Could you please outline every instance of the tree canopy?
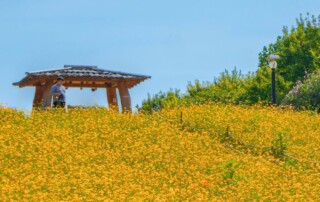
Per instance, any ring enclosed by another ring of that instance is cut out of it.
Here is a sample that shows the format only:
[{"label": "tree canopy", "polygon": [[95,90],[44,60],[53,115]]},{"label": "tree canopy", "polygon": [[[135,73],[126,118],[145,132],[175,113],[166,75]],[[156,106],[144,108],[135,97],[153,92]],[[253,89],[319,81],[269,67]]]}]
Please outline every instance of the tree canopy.
[{"label": "tree canopy", "polygon": [[270,44],[264,47],[262,51],[259,55],[259,67],[267,65],[266,57],[270,54],[274,53],[280,55],[280,59],[277,60],[278,64],[278,68],[277,70],[282,77],[288,82],[291,82],[292,86],[298,80],[303,81],[306,73],[311,73],[320,68],[320,14],[317,18],[316,16],[307,14],[305,18],[300,14],[300,18],[296,19],[296,26],[289,29],[287,26],[283,27],[283,35],[278,37],[275,43]]}]

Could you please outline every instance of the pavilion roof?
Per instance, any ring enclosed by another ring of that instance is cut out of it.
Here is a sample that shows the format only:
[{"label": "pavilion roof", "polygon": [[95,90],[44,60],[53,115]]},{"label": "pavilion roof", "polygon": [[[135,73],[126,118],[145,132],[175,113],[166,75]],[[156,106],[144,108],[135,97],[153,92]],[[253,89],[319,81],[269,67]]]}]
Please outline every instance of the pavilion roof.
[{"label": "pavilion roof", "polygon": [[63,76],[65,80],[65,87],[88,87],[92,88],[97,87],[117,87],[118,83],[125,80],[129,88],[134,86],[147,79],[151,78],[150,76],[114,71],[97,68],[97,66],[68,65],[65,65],[64,68],[56,69],[50,69],[38,71],[26,72],[26,76],[20,81],[12,84],[20,87],[31,86],[44,85],[47,83],[54,83],[59,76]]}]

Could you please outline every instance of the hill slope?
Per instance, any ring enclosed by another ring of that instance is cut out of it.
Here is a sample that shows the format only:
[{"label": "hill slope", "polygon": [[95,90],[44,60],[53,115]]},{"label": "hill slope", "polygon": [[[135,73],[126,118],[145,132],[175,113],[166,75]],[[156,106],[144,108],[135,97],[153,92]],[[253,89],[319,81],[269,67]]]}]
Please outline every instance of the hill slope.
[{"label": "hill slope", "polygon": [[94,200],[98,201],[111,200],[153,200],[157,201],[196,200],[202,201],[213,200],[223,201],[260,199],[268,201],[318,199],[320,195],[319,175],[320,167],[320,152],[319,148],[320,138],[320,115],[262,107],[247,107],[211,104],[163,111],[153,114],[122,114],[106,109],[74,109],[66,113],[59,111],[33,112],[31,119],[26,118],[18,112],[10,109],[0,108],[0,196],[1,200],[24,200],[65,201]]}]

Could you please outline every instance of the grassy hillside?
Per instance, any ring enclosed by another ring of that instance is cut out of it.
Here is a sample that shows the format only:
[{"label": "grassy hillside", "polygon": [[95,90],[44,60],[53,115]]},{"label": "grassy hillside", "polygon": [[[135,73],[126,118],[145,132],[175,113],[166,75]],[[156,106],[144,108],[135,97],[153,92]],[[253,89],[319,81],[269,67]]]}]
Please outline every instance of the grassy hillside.
[{"label": "grassy hillside", "polygon": [[266,107],[250,107],[212,104],[210,105],[194,106],[158,112],[153,114],[122,114],[106,109],[73,109],[66,113],[62,111],[51,111],[33,112],[32,118],[26,118],[20,113],[11,109],[0,108],[0,201],[22,200],[29,201],[106,201],[110,200],[121,201],[177,201],[181,200],[200,201],[223,201],[248,200],[278,201],[316,199],[320,198],[320,116],[309,112],[297,112]]}]

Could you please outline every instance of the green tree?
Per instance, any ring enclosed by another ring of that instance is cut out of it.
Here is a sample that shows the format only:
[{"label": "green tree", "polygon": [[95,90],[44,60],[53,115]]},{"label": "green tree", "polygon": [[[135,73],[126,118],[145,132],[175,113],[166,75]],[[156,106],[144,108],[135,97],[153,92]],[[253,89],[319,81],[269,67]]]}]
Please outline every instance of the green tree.
[{"label": "green tree", "polygon": [[[244,87],[245,91],[243,95],[246,104],[252,104],[260,102],[266,104],[270,104],[271,102],[271,91],[272,87],[271,80],[271,69],[267,66],[261,66],[255,73],[247,75]],[[276,73],[276,92],[277,104],[280,104],[281,101],[289,90],[290,88],[290,83],[286,82],[284,78],[279,74],[281,73]]]},{"label": "green tree", "polygon": [[302,15],[296,21],[296,27],[293,27],[289,30],[288,26],[283,28],[283,36],[279,36],[276,42],[264,47],[262,51],[259,55],[259,66],[267,66],[266,58],[268,55],[274,53],[280,55],[280,59],[277,60],[278,64],[277,72],[287,81],[290,82],[291,86],[298,80],[304,81],[305,72],[311,73],[320,68],[320,15],[316,18],[315,16],[307,14],[307,18],[303,18]]}]

